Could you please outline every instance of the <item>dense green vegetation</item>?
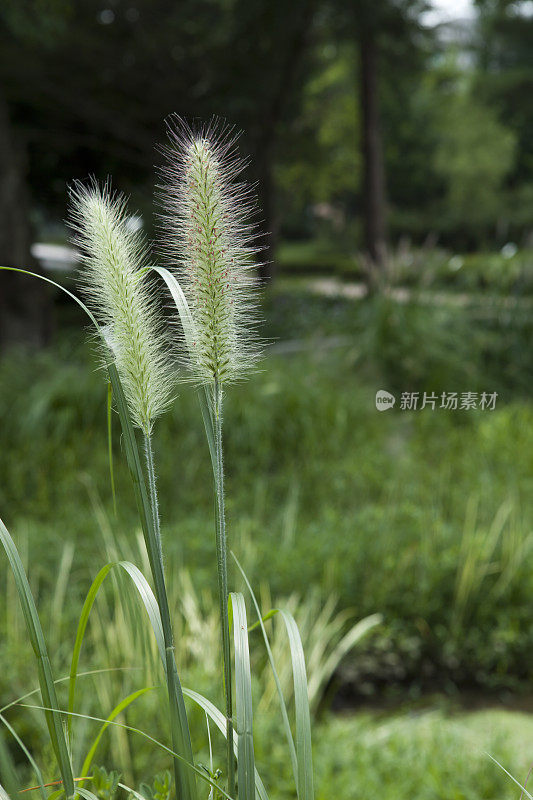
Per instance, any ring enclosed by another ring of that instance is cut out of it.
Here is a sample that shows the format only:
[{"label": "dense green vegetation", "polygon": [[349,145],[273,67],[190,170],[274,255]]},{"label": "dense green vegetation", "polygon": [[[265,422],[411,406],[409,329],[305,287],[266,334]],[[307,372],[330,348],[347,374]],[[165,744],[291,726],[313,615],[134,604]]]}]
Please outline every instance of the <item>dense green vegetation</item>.
[{"label": "dense green vegetation", "polygon": [[[280,291],[270,296],[265,311],[273,343],[262,369],[246,384],[232,388],[226,419],[229,521],[232,545],[255,581],[266,579],[276,597],[307,585],[321,586],[324,594],[334,592],[341,608],[352,607],[358,616],[380,611],[385,622],[345,663],[340,677],[358,692],[374,692],[384,682],[419,690],[428,685],[498,688],[524,686],[531,676],[527,657],[533,637],[528,611],[532,585],[526,557],[530,551],[532,412],[525,399],[533,367],[527,341],[529,319],[493,313],[479,318],[463,308],[433,307],[378,298],[359,303],[318,298],[300,291]],[[75,541],[74,569],[87,580],[101,547],[93,498],[98,495],[115,530],[136,532],[118,434],[113,442],[120,518],[113,519],[107,457],[105,388],[75,327],[49,352],[32,356],[14,354],[2,362],[1,418],[11,421],[2,430],[1,500],[9,524],[17,535],[27,535],[45,585],[62,541]],[[211,499],[208,489],[209,462],[193,391],[184,384],[172,411],[156,429],[165,546],[176,562],[192,568],[203,585],[212,585]],[[495,411],[400,411],[376,413],[374,396],[377,387],[395,391],[499,392]]]},{"label": "dense green vegetation", "polygon": [[381,797],[385,798],[410,797],[419,800],[428,800],[432,798],[474,800],[481,798],[518,798],[520,790],[486,755],[486,750],[523,783],[530,765],[530,754],[526,744],[531,738],[531,721],[526,715],[488,712],[448,717],[435,710],[431,713],[384,716],[359,715],[356,719],[343,718],[332,721],[327,729],[318,728],[316,754],[320,786],[317,796],[322,800],[332,797]]},{"label": "dense green vegetation", "polygon": [[[487,800],[515,800],[521,791],[502,770],[488,758],[484,751],[490,752],[509,772],[525,781],[530,764],[529,742],[532,732],[532,722],[525,714],[488,711],[471,714],[448,715],[437,708],[414,713],[368,714],[329,719],[315,728],[315,755],[317,778],[317,800],[328,800],[332,797],[381,797],[390,800],[405,796],[418,800],[477,800],[481,797]],[[275,748],[267,754],[283,791],[288,776],[282,753]]]},{"label": "dense green vegetation", "polygon": [[[486,748],[518,778],[524,779],[530,757],[512,743],[525,737],[528,721],[518,716],[365,716],[330,718],[327,707],[344,708],[362,697],[416,698],[425,691],[527,691],[531,675],[528,656],[533,638],[529,610],[533,587],[527,559],[530,553],[532,412],[527,399],[533,366],[527,342],[531,323],[527,312],[506,314],[495,295],[474,298],[466,305],[431,301],[417,287],[405,303],[383,294],[356,302],[307,292],[305,280],[283,281],[266,297],[263,311],[270,343],[262,368],[245,384],[232,387],[225,423],[229,540],[267,608],[285,598],[301,626],[307,653],[333,650],[334,610],[350,612],[338,629],[377,611],[383,618],[319,685],[313,705],[319,715],[314,730],[318,798],[352,796],[353,785],[373,796],[378,787],[416,798],[515,797],[512,782],[481,752]],[[65,675],[80,606],[99,565],[118,556],[145,564],[115,419],[113,446],[119,516],[114,516],[107,459],[106,392],[94,354],[84,342],[81,321],[71,309],[61,308],[63,332],[50,350],[38,353],[12,351],[0,364],[2,434],[0,505],[26,559],[58,675]],[[184,384],[172,410],[155,429],[164,540],[183,681],[220,700],[216,661],[217,639],[209,459],[193,390]],[[120,698],[142,686],[161,684],[151,640],[109,588],[100,602],[81,661],[84,671],[112,667],[120,671],[81,678],[81,712],[105,717]],[[24,641],[11,578],[5,581],[6,603],[0,615],[1,705],[37,685]],[[401,391],[498,391],[495,411],[394,410],[378,414],[374,400],[376,388]],[[258,642],[252,642],[258,719],[257,760],[267,782],[274,775],[280,798],[289,790],[290,774],[282,749],[263,750],[276,728],[275,703]],[[95,761],[123,771],[130,784],[151,780],[167,762],[117,728],[104,737]],[[158,691],[138,699],[127,711],[127,722],[162,738]],[[40,753],[42,724],[32,711],[9,711],[27,745]],[[205,747],[205,719],[192,714],[195,747]],[[94,735],[90,724],[79,722],[78,749]],[[313,685],[324,662],[311,657],[309,677]],[[313,627],[327,598],[330,616]],[[215,745],[215,766],[223,764],[223,752]],[[235,568],[231,583],[244,588]],[[36,781],[20,762],[21,775]],[[139,662],[140,651],[154,656]]]}]

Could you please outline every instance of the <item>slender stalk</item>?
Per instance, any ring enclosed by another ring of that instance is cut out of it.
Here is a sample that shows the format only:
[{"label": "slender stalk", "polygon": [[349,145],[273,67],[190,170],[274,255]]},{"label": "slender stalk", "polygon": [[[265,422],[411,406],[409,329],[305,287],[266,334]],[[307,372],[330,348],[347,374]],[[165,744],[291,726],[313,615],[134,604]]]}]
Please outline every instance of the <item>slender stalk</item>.
[{"label": "slender stalk", "polygon": [[160,559],[162,563],[162,550],[160,528],[159,506],[156,482],[152,438],[151,434],[145,434],[144,437],[146,464],[151,507],[155,533]]},{"label": "slender stalk", "polygon": [[[177,752],[182,751],[183,741],[188,734],[182,727],[174,700],[177,696],[178,702],[183,703],[180,684],[175,661],[175,651],[168,599],[166,588],[163,565],[160,528],[159,509],[151,435],[145,433],[144,437],[146,464],[150,496],[150,501],[156,544],[157,554],[149,553],[149,558],[154,578],[156,596],[160,611],[165,649],[167,689],[168,689],[173,749]],[[174,759],[176,790],[177,797],[185,796],[187,789],[183,782],[177,759]]]},{"label": "slender stalk", "polygon": [[226,535],[224,493],[223,445],[222,436],[222,406],[223,392],[220,384],[216,378],[213,389],[213,414],[215,426],[215,439],[216,461],[215,482],[217,506],[216,511],[216,548],[221,629],[224,670],[224,687],[225,699],[228,794],[235,796],[235,770],[233,748],[233,722],[232,677],[229,621],[228,612],[227,546]]}]

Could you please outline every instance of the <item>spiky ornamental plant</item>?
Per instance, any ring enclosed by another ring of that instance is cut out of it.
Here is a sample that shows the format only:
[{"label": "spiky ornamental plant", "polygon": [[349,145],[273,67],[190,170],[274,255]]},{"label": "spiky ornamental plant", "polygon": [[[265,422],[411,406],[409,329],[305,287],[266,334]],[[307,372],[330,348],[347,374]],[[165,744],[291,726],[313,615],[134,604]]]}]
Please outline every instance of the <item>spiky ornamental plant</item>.
[{"label": "spiky ornamental plant", "polygon": [[117,366],[133,421],[147,437],[151,435],[154,421],[168,406],[174,381],[174,374],[165,340],[162,320],[158,312],[155,299],[145,279],[146,270],[142,267],[146,256],[146,246],[141,235],[129,228],[125,197],[112,193],[107,183],[101,189],[96,183],[86,186],[76,182],[71,191],[71,224],[75,232],[74,242],[80,249],[81,266],[79,280],[90,305],[101,323],[106,342]]},{"label": "spiky ornamental plant", "polygon": [[254,256],[261,248],[257,246],[257,232],[250,219],[256,204],[251,188],[239,179],[245,166],[236,149],[236,137],[230,128],[216,121],[195,132],[177,116],[169,121],[170,145],[163,149],[166,158],[161,189],[163,242],[163,255],[181,286],[190,310],[192,331],[182,342],[183,359],[193,380],[206,387],[210,400],[216,451],[214,470],[217,502],[216,543],[226,706],[228,793],[234,794],[232,683],[228,614],[227,547],[225,519],[222,429],[222,410],[224,387],[229,383],[243,378],[256,362],[260,352],[256,329],[255,298],[258,286]]},{"label": "spiky ornamental plant", "polygon": [[195,336],[192,349],[183,345],[184,359],[194,380],[200,383],[222,386],[240,379],[252,368],[260,354],[260,345],[256,332],[256,300],[258,281],[254,256],[261,248],[257,246],[257,231],[250,218],[257,205],[250,186],[238,179],[246,164],[235,149],[237,138],[227,126],[215,122],[197,132],[192,131],[180,118],[174,116],[169,123],[170,146],[163,149],[166,159],[161,197],[163,209],[163,254],[183,289],[193,318]]},{"label": "spiky ornamental plant", "polygon": [[175,375],[171,362],[162,320],[153,295],[146,281],[146,270],[143,266],[147,249],[142,235],[128,226],[126,199],[120,194],[113,193],[107,183],[101,188],[94,182],[87,186],[77,182],[71,188],[71,207],[70,222],[75,232],[74,243],[80,248],[82,267],[79,273],[79,281],[90,305],[101,323],[105,342],[116,364],[133,421],[143,432],[154,523],[159,533],[159,517],[153,458],[152,431],[154,421],[169,405]]},{"label": "spiky ornamental plant", "polygon": [[[142,266],[147,254],[143,236],[129,228],[125,197],[112,193],[108,184],[101,188],[94,182],[87,187],[77,182],[71,190],[70,223],[75,232],[74,242],[81,250],[81,266],[79,281],[100,327],[106,362],[114,361],[132,421],[144,434],[146,465],[149,487],[152,524],[149,529],[143,525],[161,618],[166,660],[165,668],[169,698],[173,747],[191,764],[193,759],[181,688],[175,665],[173,635],[163,565],[157,492],[152,444],[152,431],[154,420],[169,404],[176,374],[170,359],[168,341],[156,304],[156,299],[145,280],[150,269]],[[193,773],[185,771],[176,757],[174,761],[176,789],[180,796],[193,799],[196,795]],[[136,475],[136,485],[140,484],[142,476]]]}]

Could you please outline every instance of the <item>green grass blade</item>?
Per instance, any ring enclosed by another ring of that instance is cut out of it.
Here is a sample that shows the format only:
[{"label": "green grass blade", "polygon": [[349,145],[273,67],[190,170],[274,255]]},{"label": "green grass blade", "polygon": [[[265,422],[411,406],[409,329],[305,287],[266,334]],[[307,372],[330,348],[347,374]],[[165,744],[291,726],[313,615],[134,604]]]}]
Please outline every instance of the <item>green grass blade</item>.
[{"label": "green grass blade", "polygon": [[[172,740],[175,749],[184,754],[184,760],[193,763],[192,745],[183,696],[175,662],[173,641],[160,547],[154,530],[151,508],[145,485],[136,439],[118,372],[113,361],[109,357],[107,364],[112,390],[116,401],[120,419],[128,467],[131,475],[141,524],[146,543],[160,611],[165,641],[165,659],[169,698]],[[179,759],[174,759],[176,790],[181,792],[183,800],[197,800],[197,790],[194,775],[185,769]],[[18,268],[0,267],[0,269],[22,273],[39,279],[54,286],[65,293],[79,305],[89,317],[100,333],[100,328],[94,316],[81,300],[64,287],[52,280],[31,271]],[[65,754],[68,756],[66,746],[60,745],[57,756],[61,758],[61,764],[66,768]],[[53,708],[55,704],[47,699],[45,707]],[[60,743],[59,735],[57,731],[55,738]],[[69,779],[68,787],[72,786]],[[51,687],[54,692],[53,681]]]},{"label": "green grass blade", "polygon": [[[72,712],[73,716],[101,723],[109,722],[109,724],[119,727],[126,731],[139,735],[155,745],[162,750],[181,762],[185,768],[193,772],[205,782],[214,788],[228,800],[235,800],[220,787],[202,770],[184,759],[184,757],[142,730],[126,724],[115,721],[117,720],[110,721],[103,718],[81,713]],[[45,711],[48,710],[43,706],[28,704],[19,704],[22,707]],[[67,711],[61,711],[62,714],[67,714]]]},{"label": "green grass blade", "polygon": [[63,789],[59,789],[55,791],[50,795],[49,794],[48,800],[57,800],[64,795],[64,791]]},{"label": "green grass blade", "polygon": [[80,778],[86,778],[95,754],[102,737],[112,721],[135,700],[153,689],[155,687],[145,687],[130,694],[119,703],[115,707],[108,716],[106,721],[101,727],[87,754],[81,769]]},{"label": "green grass blade", "polygon": [[78,793],[87,800],[99,800],[99,799],[95,794],[90,791],[86,789],[81,787],[77,787],[77,793]]},{"label": "green grass blade", "polygon": [[239,796],[240,800],[253,800],[255,796],[254,783],[255,763],[253,741],[253,720],[251,675],[248,638],[246,609],[243,595],[239,593],[230,593],[231,603],[233,611],[234,648],[235,652],[235,691],[236,729],[238,739],[237,760]]},{"label": "green grass blade", "polygon": [[4,798],[14,798],[18,795],[18,780],[14,766],[2,731],[0,731],[0,778],[3,784],[0,784],[0,798],[4,794]]},{"label": "green grass blade", "polygon": [[63,286],[55,281],[43,275],[25,269],[12,267],[0,266],[0,270],[16,272],[38,279],[51,285],[58,289],[67,295],[78,304],[78,305],[88,316],[98,331],[99,330],[99,326],[93,314],[83,302],[78,297]]},{"label": "green grass blade", "polygon": [[[278,609],[274,609],[261,616],[260,612],[258,607],[256,607],[259,617],[257,622],[249,625],[248,629],[249,633],[255,630],[256,628],[261,627],[261,622],[263,623],[275,617],[278,612]],[[251,589],[247,581],[247,586]]]},{"label": "green grass blade", "polygon": [[11,537],[2,521],[0,519],[0,539],[5,550],[13,572],[27,630],[37,663],[40,688],[44,706],[49,709],[45,714],[51,742],[55,753],[67,795],[72,795],[74,790],[74,782],[65,733],[59,709],[51,667],[43,633],[32,593],[19,554]]},{"label": "green grass blade", "polygon": [[113,455],[112,444],[112,402],[113,394],[111,382],[108,382],[107,401],[107,424],[108,446],[108,455],[110,475],[110,479],[112,494],[114,515],[117,515],[116,496],[114,473]]},{"label": "green grass blade", "polygon": [[69,738],[72,739],[72,720],[71,713],[74,709],[76,685],[78,671],[78,667],[82,644],[90,612],[99,589],[108,574],[115,564],[110,563],[102,567],[91,586],[84,602],[77,629],[75,642],[72,656],[69,680],[68,703],[68,710],[67,727]]},{"label": "green grass blade", "polygon": [[214,433],[214,426],[209,396],[207,387],[203,386],[198,389],[197,394],[209,448],[213,470],[216,470],[216,447]]},{"label": "green grass blade", "polygon": [[[268,618],[275,613],[279,613],[284,622],[289,640],[293,675],[296,715],[296,757],[297,769],[296,776],[298,796],[299,800],[312,800],[314,796],[311,733],[310,714],[305,659],[299,631],[295,621],[291,614],[280,609],[271,611],[264,615]],[[233,556],[251,594],[263,633],[282,709],[282,716],[293,763],[294,743],[281,686],[264,626],[260,610],[250,584],[239,562],[233,554]],[[367,626],[365,631],[377,623],[379,619],[368,618]],[[362,635],[363,628],[359,628],[357,634]]]},{"label": "green grass blade", "polygon": [[120,782],[119,781],[118,786],[121,788],[132,795],[136,800],[146,800],[146,798],[138,792],[130,787]]},{"label": "green grass blade", "polygon": [[[173,637],[160,546],[155,530],[151,506],[147,491],[134,431],[118,372],[114,363],[108,363],[108,370],[120,419],[126,458],[131,478],[155,587],[155,591],[160,613],[165,646],[166,675],[168,687],[172,739],[174,750],[182,754],[187,762],[193,763],[193,757],[190,733],[181,686],[175,662]],[[185,770],[181,761],[174,759],[176,791],[181,793],[183,800],[197,800],[197,789],[194,774],[190,771]]]},{"label": "green grass blade", "polygon": [[[289,640],[293,675],[296,715],[296,781],[299,800],[312,800],[314,796],[311,733],[310,714],[305,659],[299,631],[295,621],[291,614],[279,609],[269,611],[265,617],[270,618],[275,612],[279,613],[284,622]],[[260,610],[250,584],[237,558],[232,554],[249,590],[253,600],[263,633],[282,709],[282,716],[293,763],[294,743],[281,686],[264,626]],[[379,622],[379,619],[368,618],[368,629]],[[362,635],[363,628],[359,628],[358,633]]]},{"label": "green grass blade", "polygon": [[[84,677],[113,672],[122,672],[135,670],[141,668],[135,667],[115,667],[111,668],[103,668],[94,670],[90,670],[77,673],[77,677]],[[18,705],[24,700],[40,692],[39,688],[27,692],[15,699],[8,702],[7,704],[0,708],[0,714],[2,714],[11,707]],[[57,684],[70,681],[70,675],[54,679],[54,683]]]},{"label": "green grass blade", "polygon": [[159,651],[164,667],[166,668],[165,648],[158,605],[152,590],[143,574],[136,566],[129,562],[111,562],[103,566],[93,581],[85,600],[78,625],[71,663],[69,682],[68,711],[69,711],[68,724],[69,736],[71,732],[71,721],[75,700],[75,693],[80,655],[84,637],[90,614],[99,590],[106,578],[113,568],[120,567],[130,576],[139,594],[147,613],[156,638]]},{"label": "green grass blade", "polygon": [[148,582],[143,574],[138,567],[130,562],[122,561],[117,563],[129,576],[138,592],[147,613],[153,631],[155,636],[160,656],[165,667],[165,644],[159,607],[155,596]]},{"label": "green grass blade", "polygon": [[287,709],[279,676],[275,664],[274,658],[264,624],[264,622],[276,615],[279,611],[275,608],[262,617],[255,594],[245,573],[240,563],[232,551],[233,558],[244,580],[250,594],[258,617],[258,621],[255,625],[250,627],[249,631],[253,630],[256,625],[260,625],[267,654],[272,671],[279,699],[284,730],[290,755],[294,778],[297,789],[299,784],[298,765],[298,760]]},{"label": "green grass blade", "polygon": [[37,764],[32,755],[22,740],[18,735],[15,730],[5,718],[0,714],[0,722],[5,726],[17,743],[25,755],[28,761],[32,767],[39,783],[38,788],[40,791],[42,799],[46,800],[46,793],[43,776]]},{"label": "green grass blade", "polygon": [[[226,737],[226,720],[224,714],[209,700],[199,693],[193,690],[183,687],[184,695],[192,700],[201,708],[206,712],[224,737]],[[266,790],[257,769],[255,769],[255,783],[256,795],[262,800],[269,800]],[[233,747],[236,757],[238,752],[238,737],[235,730],[233,733]]]},{"label": "green grass blade", "polygon": [[[139,594],[149,618],[156,640],[166,676],[168,670],[174,670],[174,677],[179,687],[179,682],[173,653],[168,651],[165,645],[162,623],[158,603],[150,586],[141,571],[133,564],[129,562],[110,562],[101,569],[91,585],[85,601],[79,621],[71,666],[69,696],[69,719],[74,716],[80,716],[73,713],[75,693],[76,678],[82,644],[90,613],[99,590],[107,576],[114,567],[119,567],[125,570],[131,579]],[[180,761],[180,770],[183,775],[186,770],[185,763],[193,765],[193,760],[181,757],[174,760]],[[112,722],[108,719],[103,721],[112,724]],[[193,767],[194,773],[199,772]]]},{"label": "green grass blade", "polygon": [[289,641],[291,656],[293,676],[296,718],[296,748],[298,764],[298,800],[313,800],[314,794],[310,715],[306,671],[304,652],[298,628],[294,619],[291,614],[280,609],[279,613],[285,624]]},{"label": "green grass blade", "polygon": [[[205,716],[207,733],[208,742],[209,760],[209,771],[212,776],[214,773],[213,754],[209,719],[208,715],[204,712]],[[209,800],[212,800],[211,794]]]},{"label": "green grass blade", "polygon": [[327,658],[323,663],[320,670],[315,671],[314,679],[309,685],[308,690],[311,697],[319,697],[320,691],[334,672],[346,654],[371,630],[383,621],[382,615],[378,614],[372,614],[358,621],[341,639]]},{"label": "green grass blade", "polygon": [[[194,322],[185,296],[176,278],[165,268],[155,266],[151,268],[164,279],[177,309],[188,349],[192,353],[194,349],[194,342],[196,337],[194,331]],[[217,466],[214,424],[207,387],[200,387],[197,392],[208,443],[213,469],[216,474]]]},{"label": "green grass blade", "polygon": [[521,798],[524,794],[529,800],[533,800],[533,797],[521,783],[498,761],[489,753],[487,751],[486,754],[496,765],[502,769],[505,773],[521,790]]}]

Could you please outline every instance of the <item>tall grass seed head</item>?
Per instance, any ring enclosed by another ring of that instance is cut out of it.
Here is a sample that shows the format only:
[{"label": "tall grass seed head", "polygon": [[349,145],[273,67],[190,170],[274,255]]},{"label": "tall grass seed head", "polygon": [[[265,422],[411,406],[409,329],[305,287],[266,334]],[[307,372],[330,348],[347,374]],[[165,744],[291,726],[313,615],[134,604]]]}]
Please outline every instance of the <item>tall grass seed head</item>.
[{"label": "tall grass seed head", "polygon": [[254,366],[260,354],[260,343],[256,332],[257,320],[256,301],[259,283],[253,256],[263,248],[257,246],[257,231],[252,219],[256,204],[251,187],[239,179],[246,164],[236,150],[236,137],[230,128],[216,121],[201,129],[194,131],[180,118],[172,117],[168,124],[170,144],[162,149],[167,162],[161,171],[164,183],[160,187],[163,257],[181,285],[192,314],[194,331],[190,348],[182,344],[185,360],[195,380],[205,384],[223,384],[240,379]]},{"label": "tall grass seed head", "polygon": [[147,247],[142,234],[129,228],[125,197],[112,192],[108,183],[101,187],[94,181],[87,186],[77,182],[71,187],[69,221],[74,233],[73,243],[81,250],[79,281],[86,299],[99,323],[104,340],[115,362],[134,424],[150,435],[155,418],[169,405],[174,382],[174,374],[168,340],[153,291],[148,282],[146,271],[143,266],[147,253]]}]

